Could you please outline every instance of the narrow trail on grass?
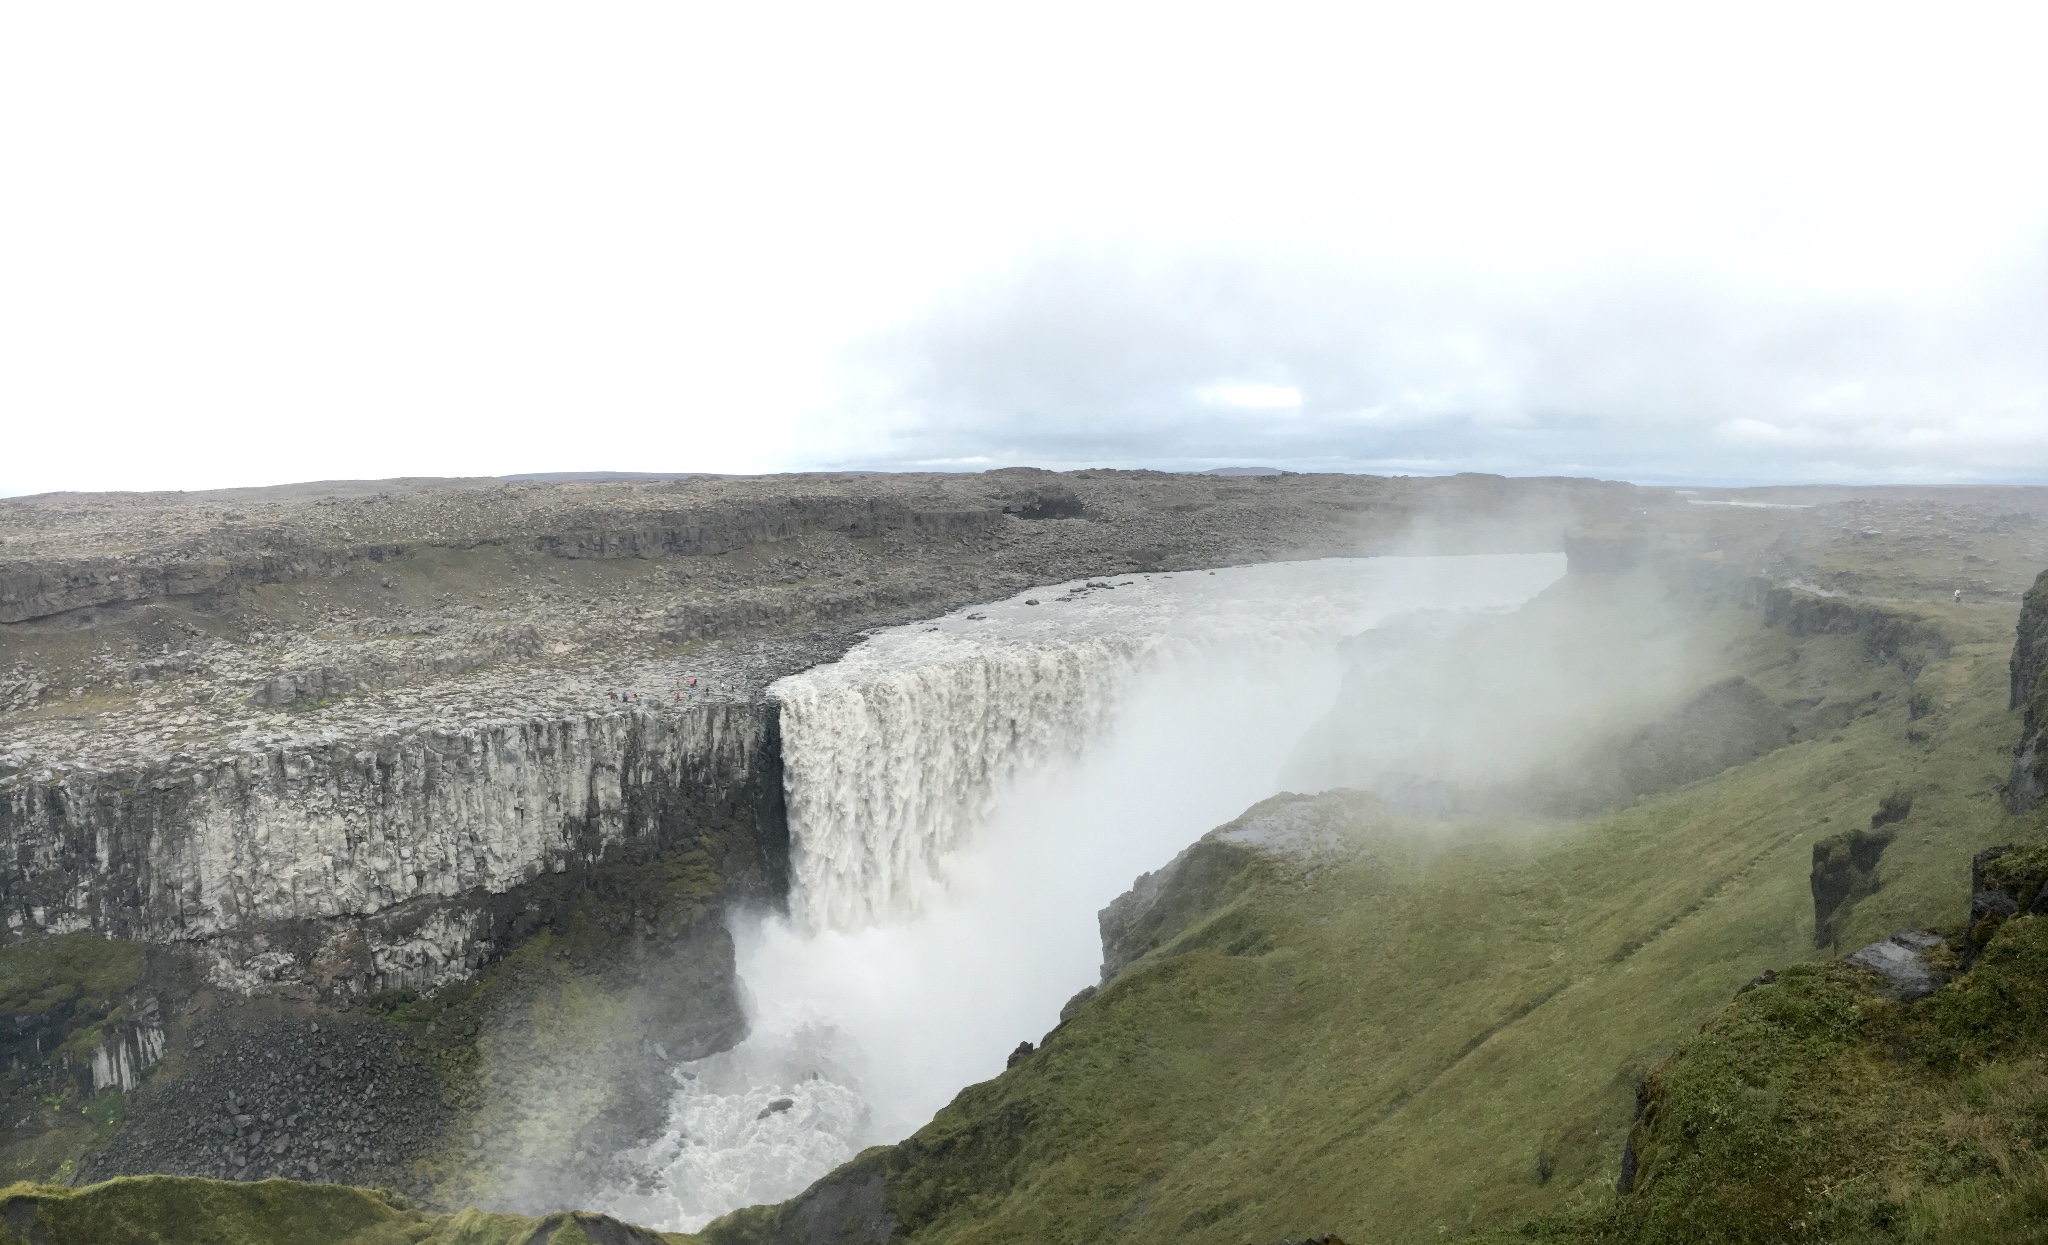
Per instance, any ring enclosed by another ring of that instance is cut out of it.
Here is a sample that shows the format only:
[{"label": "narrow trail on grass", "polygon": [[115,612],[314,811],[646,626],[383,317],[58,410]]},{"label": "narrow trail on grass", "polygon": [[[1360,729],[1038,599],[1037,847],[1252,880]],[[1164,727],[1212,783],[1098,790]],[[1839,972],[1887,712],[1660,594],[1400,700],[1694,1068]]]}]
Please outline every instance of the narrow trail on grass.
[{"label": "narrow trail on grass", "polygon": [[1344,640],[1414,610],[1495,611],[1516,607],[1564,572],[1558,554],[1328,560],[1070,582],[873,636],[843,659],[778,682],[794,870],[791,916],[744,918],[734,929],[753,1031],[737,1049],[679,1067],[668,1132],[631,1158],[640,1174],[633,1186],[606,1191],[597,1203],[631,1220],[687,1231],[730,1209],[789,1197],[866,1146],[907,1136],[963,1086],[999,1073],[1009,1050],[1053,1026],[1063,1001],[1098,978],[1097,910],[1201,834],[1278,790],[1278,776],[1302,736],[1328,708],[1342,679]]}]

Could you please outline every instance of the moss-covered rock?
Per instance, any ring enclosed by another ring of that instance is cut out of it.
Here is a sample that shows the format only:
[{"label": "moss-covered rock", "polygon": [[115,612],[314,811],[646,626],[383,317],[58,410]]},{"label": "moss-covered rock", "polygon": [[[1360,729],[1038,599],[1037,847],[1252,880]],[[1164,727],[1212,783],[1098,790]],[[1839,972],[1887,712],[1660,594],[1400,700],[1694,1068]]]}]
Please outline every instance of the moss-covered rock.
[{"label": "moss-covered rock", "polygon": [[1879,887],[1877,868],[1883,854],[1896,838],[1895,825],[1909,817],[1913,797],[1908,792],[1893,792],[1883,798],[1867,829],[1854,829],[1815,840],[1809,882],[1814,904],[1814,942],[1817,947],[1835,946],[1839,939],[1839,927],[1857,901],[1876,893]]},{"label": "moss-covered rock", "polygon": [[1621,1195],[1567,1215],[1533,1222],[1505,1238],[1646,1242],[1911,1241],[2048,1241],[2048,918],[2021,915],[2001,924],[1972,971],[1922,1002],[1903,1005],[1884,997],[1874,976],[1843,963],[1796,966],[1743,993],[1678,1054],[1649,1078],[1629,1145],[1629,1186]]},{"label": "moss-covered rock", "polygon": [[2043,571],[2024,597],[2010,668],[2011,681],[2010,708],[2024,710],[2021,734],[2007,786],[2008,805],[2015,814],[2030,812],[2048,796],[2048,571]]}]

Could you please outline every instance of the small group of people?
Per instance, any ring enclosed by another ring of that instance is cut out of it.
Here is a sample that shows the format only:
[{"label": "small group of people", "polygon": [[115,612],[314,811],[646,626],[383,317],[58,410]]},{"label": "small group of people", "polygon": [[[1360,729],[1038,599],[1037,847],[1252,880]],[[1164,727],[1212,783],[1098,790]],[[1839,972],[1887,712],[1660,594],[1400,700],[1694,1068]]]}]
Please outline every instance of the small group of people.
[{"label": "small group of people", "polygon": [[686,685],[682,677],[677,677],[675,697],[677,701],[687,701],[693,699],[698,683],[697,678],[693,677],[689,678]]},{"label": "small group of people", "polygon": [[[693,700],[699,681],[694,677],[685,678],[678,676],[675,682],[674,699],[678,702],[687,702]],[[629,690],[614,690],[607,693],[610,699],[617,702],[630,703],[635,699],[635,694]]]}]

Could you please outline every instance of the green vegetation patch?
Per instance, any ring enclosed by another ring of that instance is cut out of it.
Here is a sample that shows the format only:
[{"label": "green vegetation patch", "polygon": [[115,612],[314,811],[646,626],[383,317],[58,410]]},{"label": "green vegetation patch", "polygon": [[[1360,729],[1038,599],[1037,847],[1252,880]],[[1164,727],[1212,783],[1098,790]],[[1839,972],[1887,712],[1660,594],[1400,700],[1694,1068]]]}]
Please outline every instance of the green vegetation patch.
[{"label": "green vegetation patch", "polygon": [[444,1215],[423,1213],[396,1196],[376,1190],[278,1180],[240,1183],[151,1175],[119,1179],[79,1189],[21,1183],[0,1190],[0,1241],[10,1245],[660,1245],[689,1239],[658,1234],[597,1215],[557,1214],[538,1219],[468,1210]]},{"label": "green vegetation patch", "polygon": [[0,1138],[0,1180],[65,1178],[80,1155],[105,1143],[120,1126],[123,1102],[118,1090],[95,1094],[91,1074],[93,1054],[109,1036],[137,1020],[133,1012],[146,967],[145,949],[138,944],[82,931],[56,937],[25,939],[0,948],[0,1108],[8,1125]]},{"label": "green vegetation patch", "polygon": [[61,1024],[66,1035],[88,1039],[93,1026],[120,1013],[127,994],[140,982],[145,962],[144,949],[138,944],[83,931],[52,938],[28,940],[0,947],[0,1014],[12,1018],[36,1018],[36,1029],[48,1033]]},{"label": "green vegetation patch", "polygon": [[1878,978],[1843,964],[1798,966],[1738,998],[1650,1080],[1630,1143],[1637,1162],[1631,1191],[1556,1218],[1533,1222],[1507,1238],[1633,1242],[2015,1242],[2048,1240],[2048,919],[2022,916],[2003,925],[1972,972],[1921,1002],[1901,1005],[1877,994]]}]

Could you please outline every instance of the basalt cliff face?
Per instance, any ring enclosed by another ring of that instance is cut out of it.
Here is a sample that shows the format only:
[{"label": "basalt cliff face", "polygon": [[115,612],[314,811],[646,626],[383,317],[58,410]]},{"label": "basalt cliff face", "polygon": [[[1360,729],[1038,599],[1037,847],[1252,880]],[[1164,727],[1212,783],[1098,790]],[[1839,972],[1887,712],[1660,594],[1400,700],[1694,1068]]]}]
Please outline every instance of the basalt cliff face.
[{"label": "basalt cliff face", "polygon": [[424,729],[359,741],[325,740],[105,772],[26,775],[9,785],[0,801],[1,880],[12,926],[60,933],[81,928],[145,942],[189,944],[202,952],[212,981],[244,992],[268,988],[358,994],[393,988],[433,989],[479,968],[510,936],[519,907],[503,897],[543,876],[704,847],[735,892],[771,901],[785,889],[786,855],[775,710],[765,704],[718,704],[679,714],[634,711],[488,723],[465,729]]}]

